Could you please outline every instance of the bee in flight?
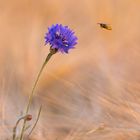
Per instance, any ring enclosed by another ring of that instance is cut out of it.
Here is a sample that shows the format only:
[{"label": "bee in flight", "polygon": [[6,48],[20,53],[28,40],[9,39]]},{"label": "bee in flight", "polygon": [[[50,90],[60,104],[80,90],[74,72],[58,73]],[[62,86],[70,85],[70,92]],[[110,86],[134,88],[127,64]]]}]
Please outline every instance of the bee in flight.
[{"label": "bee in flight", "polygon": [[108,30],[112,30],[112,29],[111,25],[103,23],[96,23],[100,25],[100,27]]}]

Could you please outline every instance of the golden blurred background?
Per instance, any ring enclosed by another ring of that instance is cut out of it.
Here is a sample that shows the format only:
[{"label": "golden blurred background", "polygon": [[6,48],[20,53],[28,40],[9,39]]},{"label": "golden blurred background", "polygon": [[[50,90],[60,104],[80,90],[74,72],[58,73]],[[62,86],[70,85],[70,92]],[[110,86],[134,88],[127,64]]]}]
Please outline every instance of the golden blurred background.
[{"label": "golden blurred background", "polygon": [[[120,140],[136,140],[140,139],[140,76],[140,30],[139,32],[140,18],[139,14],[140,8],[140,0],[49,0],[6,0],[4,1],[0,0],[0,67],[1,65],[0,74],[0,140],[10,140],[12,136],[12,130],[18,118],[22,115],[35,79],[40,68],[45,58],[49,51],[49,46],[44,46],[44,35],[50,25],[57,23],[61,23],[67,25],[75,31],[79,39],[76,49],[71,50],[69,54],[56,54],[52,58],[42,74],[34,97],[31,112],[33,119],[30,124],[34,124],[40,104],[44,107],[39,122],[30,139],[31,140]],[[113,31],[103,30],[96,24],[99,22],[108,23],[112,25]]]}]

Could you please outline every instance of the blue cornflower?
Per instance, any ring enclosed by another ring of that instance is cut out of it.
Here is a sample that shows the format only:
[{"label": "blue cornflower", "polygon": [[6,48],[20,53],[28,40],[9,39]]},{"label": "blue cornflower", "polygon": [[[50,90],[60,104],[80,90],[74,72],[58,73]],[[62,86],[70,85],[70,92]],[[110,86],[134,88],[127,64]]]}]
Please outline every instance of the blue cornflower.
[{"label": "blue cornflower", "polygon": [[70,30],[68,26],[64,26],[60,24],[55,24],[57,25],[52,25],[52,26],[48,28],[48,31],[45,36],[45,44],[49,44],[48,43],[51,45],[51,49],[54,49],[63,53],[66,52],[64,53],[68,53],[69,49],[75,48],[74,47],[77,43],[77,38],[74,34],[74,33],[71,29]]}]

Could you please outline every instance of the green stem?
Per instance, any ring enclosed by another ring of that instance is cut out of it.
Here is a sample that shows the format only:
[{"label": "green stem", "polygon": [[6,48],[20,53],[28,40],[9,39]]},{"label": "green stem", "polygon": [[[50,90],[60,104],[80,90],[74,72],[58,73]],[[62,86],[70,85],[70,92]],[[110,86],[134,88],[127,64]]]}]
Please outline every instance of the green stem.
[{"label": "green stem", "polygon": [[13,129],[13,140],[17,139],[16,138],[16,133],[17,127],[19,123],[23,118],[24,120],[26,116],[22,116],[24,117],[19,118],[17,122],[16,123],[15,127]]},{"label": "green stem", "polygon": [[[51,57],[54,53],[50,52],[47,57],[40,70],[37,76],[37,78],[35,82],[30,95],[29,98],[26,110],[25,114],[26,112],[26,116],[27,115],[29,111],[32,101],[35,89],[39,80],[41,74],[45,66],[50,59]],[[26,118],[23,123],[23,126],[21,131],[20,140],[23,140],[24,132],[26,125]]]},{"label": "green stem", "polygon": [[34,125],[33,126],[31,130],[28,135],[28,137],[31,135],[37,124],[39,120],[42,108],[42,107],[41,105],[38,113],[37,118]]}]

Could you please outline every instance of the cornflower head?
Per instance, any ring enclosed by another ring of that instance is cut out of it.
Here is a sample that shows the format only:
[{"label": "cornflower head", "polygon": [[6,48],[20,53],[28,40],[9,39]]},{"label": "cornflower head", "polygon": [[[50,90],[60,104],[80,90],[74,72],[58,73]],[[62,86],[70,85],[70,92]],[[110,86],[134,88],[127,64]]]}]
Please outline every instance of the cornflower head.
[{"label": "cornflower head", "polygon": [[69,49],[73,49],[74,47],[77,43],[78,38],[74,35],[74,33],[68,26],[64,26],[61,24],[55,24],[48,28],[48,31],[45,36],[45,45],[49,43],[51,47],[50,46],[51,51],[52,49],[56,51],[64,53],[68,53]]}]

